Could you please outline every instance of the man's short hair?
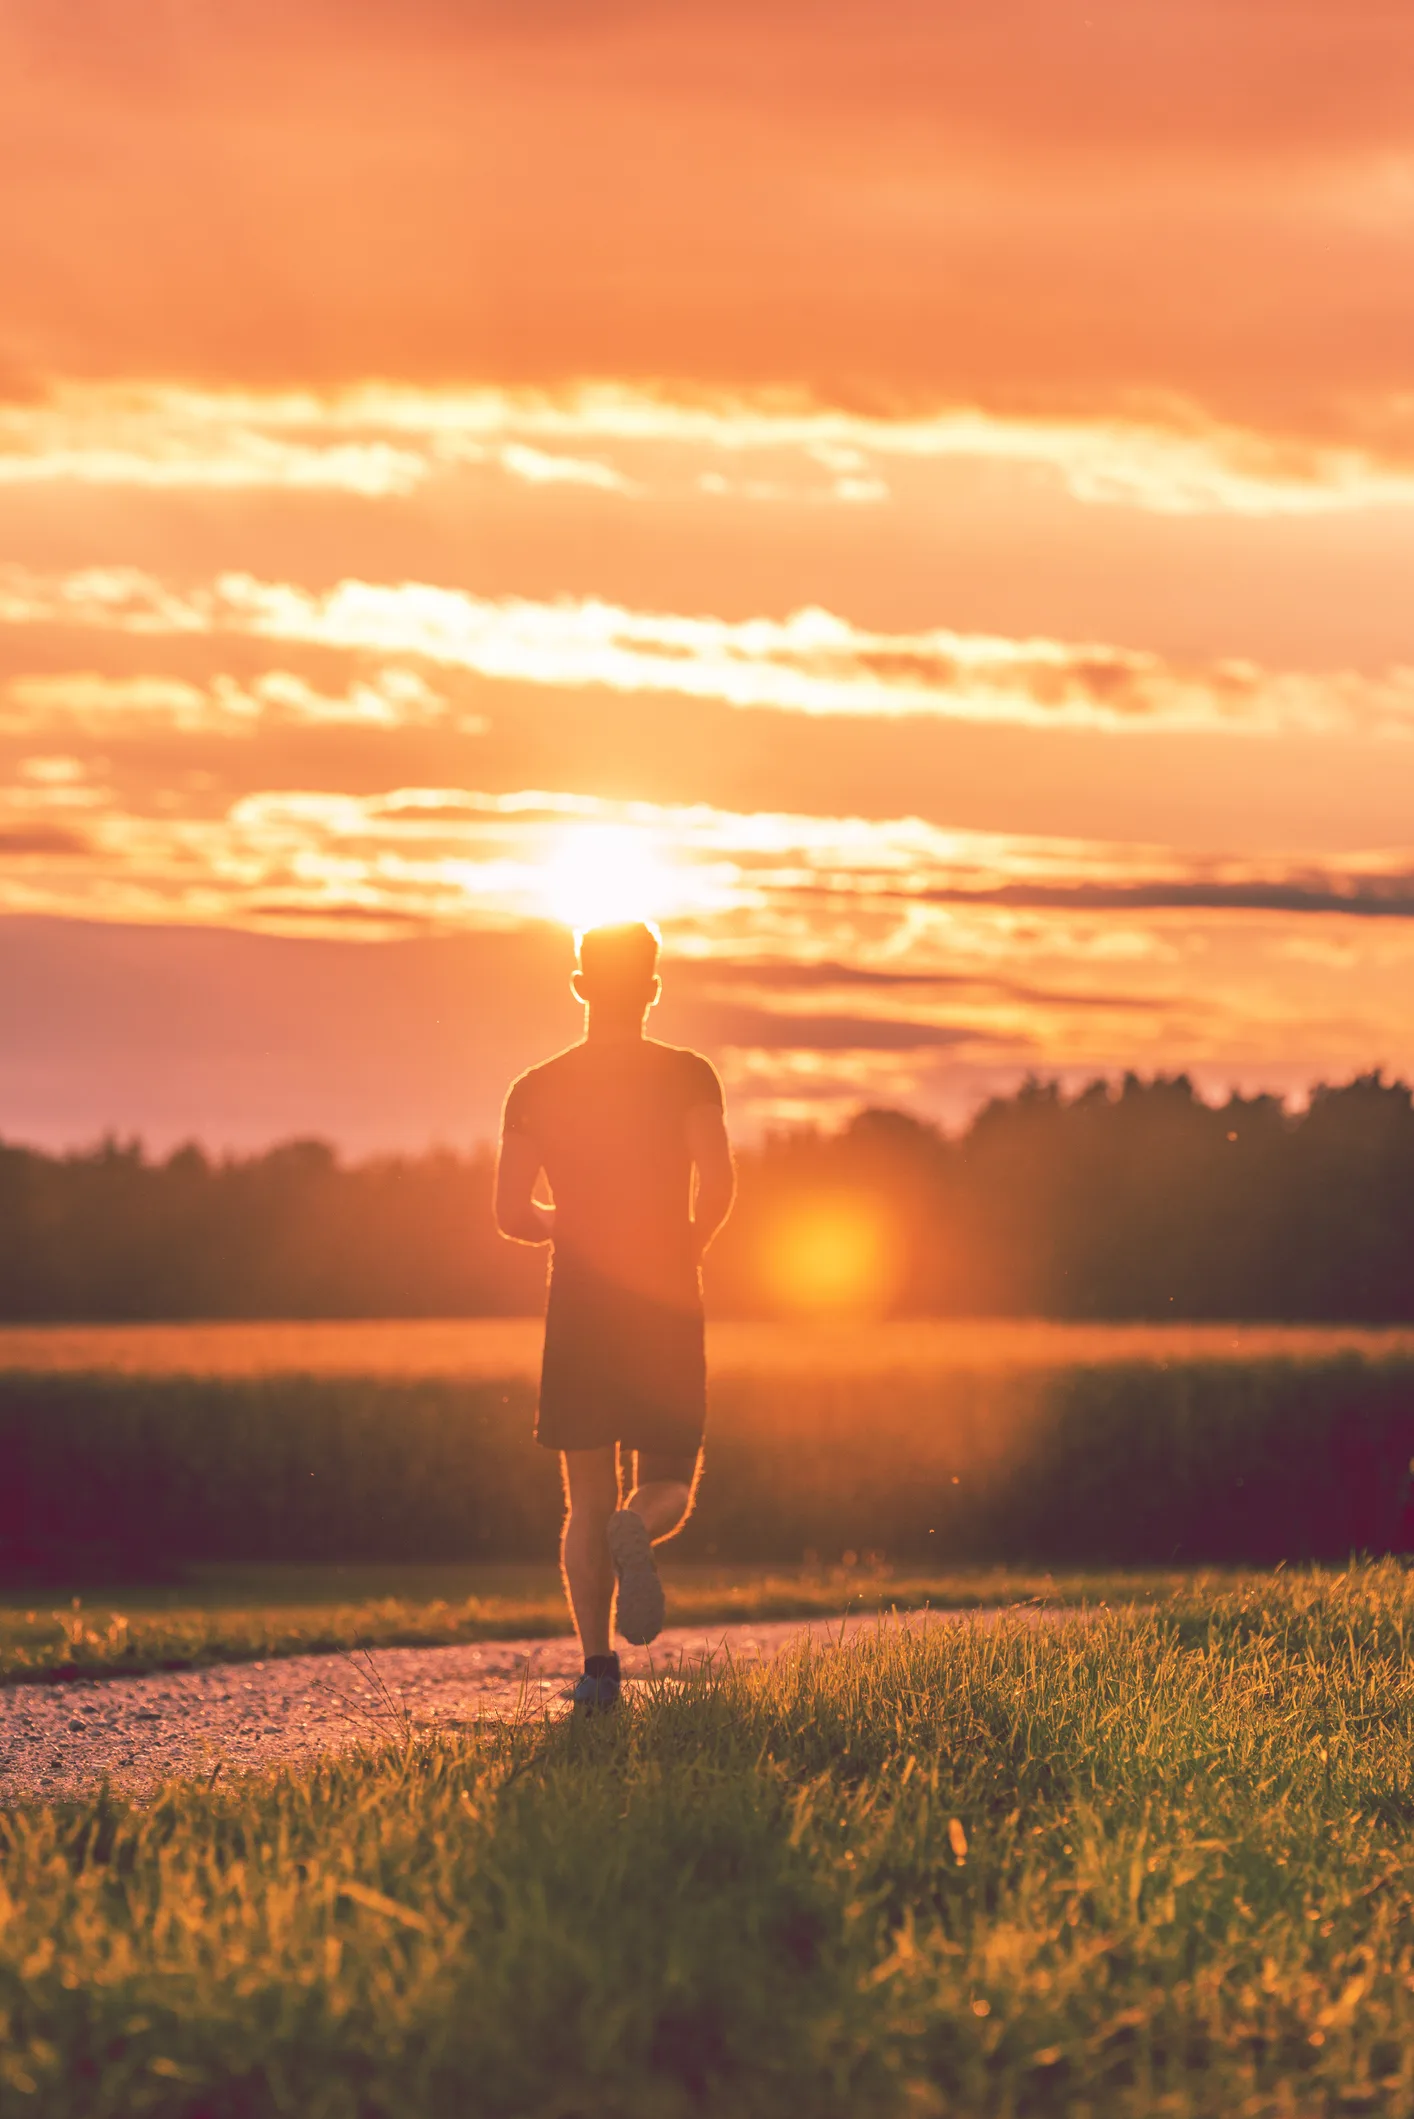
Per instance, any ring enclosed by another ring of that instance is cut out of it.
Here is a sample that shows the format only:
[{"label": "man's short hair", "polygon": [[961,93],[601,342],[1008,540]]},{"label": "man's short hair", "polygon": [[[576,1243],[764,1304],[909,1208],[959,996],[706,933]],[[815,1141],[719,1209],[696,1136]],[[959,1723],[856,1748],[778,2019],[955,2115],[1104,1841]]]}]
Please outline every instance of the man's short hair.
[{"label": "man's short hair", "polygon": [[648,988],[656,974],[661,938],[657,927],[647,921],[600,925],[583,932],[579,938],[579,968],[586,986],[605,998],[620,995],[631,997]]}]

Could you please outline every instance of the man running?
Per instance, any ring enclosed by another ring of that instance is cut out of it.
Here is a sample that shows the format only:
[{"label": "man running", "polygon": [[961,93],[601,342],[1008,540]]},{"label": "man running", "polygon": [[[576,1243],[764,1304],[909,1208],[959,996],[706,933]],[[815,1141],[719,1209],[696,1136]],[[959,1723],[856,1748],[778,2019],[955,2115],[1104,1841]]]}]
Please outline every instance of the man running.
[{"label": "man running", "polygon": [[[567,1509],[561,1545],[563,1578],[584,1656],[584,1674],[574,1690],[575,1711],[590,1713],[617,1703],[621,1674],[611,1638],[616,1583],[618,1631],[634,1646],[653,1641],[664,1622],[664,1597],[651,1549],[680,1529],[691,1510],[700,1469],[705,1410],[705,1352],[699,1261],[733,1204],[734,1177],[718,1077],[701,1055],[645,1038],[645,1018],[661,993],[657,929],[637,922],[584,932],[571,988],[588,1010],[583,1041],[517,1078],[506,1099],[496,1186],[497,1225],[513,1241],[553,1245],[536,1440],[561,1454]],[[555,1204],[541,1206],[532,1195],[543,1170]]]}]

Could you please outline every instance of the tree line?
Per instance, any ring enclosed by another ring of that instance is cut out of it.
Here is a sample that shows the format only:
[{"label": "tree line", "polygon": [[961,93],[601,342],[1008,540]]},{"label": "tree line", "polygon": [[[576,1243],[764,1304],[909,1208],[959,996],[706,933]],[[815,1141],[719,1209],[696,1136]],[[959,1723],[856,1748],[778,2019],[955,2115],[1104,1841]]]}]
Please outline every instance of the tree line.
[{"label": "tree line", "polygon": [[[1250,1318],[1395,1322],[1414,1319],[1414,1099],[1408,1086],[1373,1072],[1341,1086],[1318,1086],[1297,1114],[1269,1095],[1207,1104],[1185,1077],[1097,1081],[1075,1095],[1039,1080],[986,1105],[956,1137],[901,1111],[865,1110],[839,1133],[781,1133],[739,1155],[739,1206],[708,1261],[709,1304],[717,1314],[1035,1315],[1077,1319]],[[490,1150],[344,1162],[327,1143],[299,1140],[253,1156],[214,1158],[190,1145],[161,1160],[113,1139],[90,1151],[58,1155],[0,1143],[0,1318],[30,1320],[531,1314],[543,1302],[544,1256],[502,1242],[492,1220]]]}]

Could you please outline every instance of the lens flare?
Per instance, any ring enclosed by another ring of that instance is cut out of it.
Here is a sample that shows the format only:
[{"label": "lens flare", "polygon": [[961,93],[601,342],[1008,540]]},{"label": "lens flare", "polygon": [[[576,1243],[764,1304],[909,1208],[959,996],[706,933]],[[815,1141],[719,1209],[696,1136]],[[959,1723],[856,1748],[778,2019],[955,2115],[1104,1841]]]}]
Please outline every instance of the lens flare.
[{"label": "lens flare", "polygon": [[626,826],[595,826],[575,829],[565,834],[546,863],[543,878],[543,896],[551,917],[578,932],[601,925],[638,920],[658,921],[680,894],[672,868],[660,857],[650,835]]},{"label": "lens flare", "polygon": [[766,1262],[767,1275],[777,1299],[793,1309],[853,1317],[875,1313],[886,1306],[893,1290],[896,1263],[892,1231],[875,1202],[852,1195],[829,1195],[801,1201],[771,1231]]}]

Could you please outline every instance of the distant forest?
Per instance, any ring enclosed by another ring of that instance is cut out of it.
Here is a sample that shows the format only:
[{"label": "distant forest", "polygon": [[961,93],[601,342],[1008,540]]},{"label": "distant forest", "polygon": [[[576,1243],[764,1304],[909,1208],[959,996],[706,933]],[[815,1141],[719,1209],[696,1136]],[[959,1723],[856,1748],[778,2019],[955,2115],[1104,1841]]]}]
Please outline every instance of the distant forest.
[{"label": "distant forest", "polygon": [[[1243,1318],[1394,1322],[1414,1319],[1414,1111],[1408,1086],[1371,1074],[1339,1087],[1320,1087],[1299,1115],[1267,1096],[1206,1105],[1185,1078],[1096,1082],[1076,1096],[1039,1082],[985,1106],[958,1138],[894,1110],[866,1110],[841,1132],[779,1135],[739,1155],[739,1208],[708,1260],[709,1303],[716,1314],[751,1317],[824,1310],[901,1316],[1011,1314],[1081,1319]],[[534,1313],[543,1301],[544,1255],[503,1243],[492,1224],[490,1151],[344,1163],[325,1143],[297,1141],[255,1156],[214,1160],[193,1146],[151,1161],[137,1144],[110,1143],[62,1157],[0,1144],[0,1315],[8,1321],[466,1315]]]}]

